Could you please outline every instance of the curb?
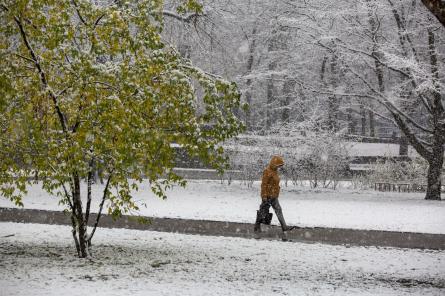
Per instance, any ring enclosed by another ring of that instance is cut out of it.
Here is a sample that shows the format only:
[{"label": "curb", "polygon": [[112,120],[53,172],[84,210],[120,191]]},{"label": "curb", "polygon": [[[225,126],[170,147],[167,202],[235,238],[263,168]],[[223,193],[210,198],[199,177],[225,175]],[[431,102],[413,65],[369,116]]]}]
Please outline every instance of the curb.
[{"label": "curb", "polygon": [[[367,230],[316,227],[297,229],[286,233],[287,239],[297,242],[314,243],[323,243],[337,245],[346,245],[388,247],[422,249],[445,250],[445,234],[436,234]],[[140,216],[131,216],[125,215],[114,221],[110,215],[102,215],[99,226],[106,228],[120,228],[142,230],[191,234],[248,238],[254,238],[253,224],[246,223],[168,218],[143,217],[150,220],[150,224],[142,224],[137,221]],[[34,223],[39,224],[71,225],[70,215],[60,211],[53,211],[29,209],[5,208],[0,208],[0,222]],[[281,240],[284,236],[279,226],[263,226],[261,238],[273,240]],[[91,214],[90,221],[95,221],[97,214]]]}]

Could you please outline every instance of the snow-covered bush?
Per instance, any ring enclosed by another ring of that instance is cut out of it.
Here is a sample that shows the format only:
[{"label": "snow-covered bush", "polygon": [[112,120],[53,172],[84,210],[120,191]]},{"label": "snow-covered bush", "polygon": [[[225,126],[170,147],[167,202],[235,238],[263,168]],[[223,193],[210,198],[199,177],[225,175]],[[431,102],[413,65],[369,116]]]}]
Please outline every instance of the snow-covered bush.
[{"label": "snow-covered bush", "polygon": [[426,184],[427,180],[427,169],[428,165],[426,161],[420,158],[415,158],[410,161],[399,161],[391,159],[377,162],[373,167],[373,169],[368,179],[371,186],[376,182],[388,182],[392,183],[401,182],[405,182],[413,184]]},{"label": "snow-covered bush", "polygon": [[309,136],[303,137],[300,147],[297,149],[287,151],[288,166],[286,172],[295,185],[298,180],[309,180],[312,188],[321,186],[325,188],[331,187],[335,189],[338,183],[339,179],[343,176],[348,164],[347,152],[341,139],[337,134],[324,132],[314,133]]},{"label": "snow-covered bush", "polygon": [[271,157],[277,154],[283,156],[285,163],[282,178],[286,183],[289,179],[295,186],[300,181],[305,180],[309,180],[312,188],[321,186],[325,188],[330,187],[335,189],[339,179],[343,177],[348,164],[348,154],[340,134],[327,131],[315,131],[311,132],[310,129],[306,129],[305,133],[294,132],[290,133],[287,129],[282,129],[280,133],[273,134],[265,137],[259,136],[242,136],[231,142],[226,144],[226,152],[230,146],[229,156],[232,169],[236,169],[242,171],[243,179],[250,186],[254,180],[260,180],[262,171],[268,164]]},{"label": "snow-covered bush", "polygon": [[238,143],[235,145],[230,147],[230,149],[226,149],[228,158],[229,156],[230,169],[240,171],[241,173],[242,179],[247,186],[250,188],[255,180],[259,180],[264,169],[268,164],[270,156],[268,154],[266,149],[262,149],[258,147],[254,146],[249,146]]},{"label": "snow-covered bush", "polygon": [[355,189],[364,189],[368,187],[367,184],[368,183],[367,180],[365,185],[365,178],[360,174],[356,175],[353,175],[350,180],[352,188]]}]

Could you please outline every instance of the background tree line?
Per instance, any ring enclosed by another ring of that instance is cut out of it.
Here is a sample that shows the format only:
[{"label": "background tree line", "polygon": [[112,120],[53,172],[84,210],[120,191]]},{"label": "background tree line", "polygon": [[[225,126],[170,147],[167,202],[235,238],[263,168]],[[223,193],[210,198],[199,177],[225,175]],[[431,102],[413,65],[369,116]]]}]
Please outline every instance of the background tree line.
[{"label": "background tree line", "polygon": [[372,137],[402,137],[429,163],[427,199],[440,199],[440,183],[445,141],[444,77],[445,31],[440,19],[443,14],[443,1],[388,0],[384,1],[369,0],[353,1],[349,0],[295,1],[240,1],[220,0],[207,2],[204,12],[189,22],[178,20],[169,23],[163,33],[166,39],[177,45],[183,55],[201,66],[237,81],[242,93],[242,98],[250,107],[244,118],[248,131],[260,134],[274,133],[284,126],[293,125],[297,126],[304,122],[316,122],[320,132],[344,133]]}]

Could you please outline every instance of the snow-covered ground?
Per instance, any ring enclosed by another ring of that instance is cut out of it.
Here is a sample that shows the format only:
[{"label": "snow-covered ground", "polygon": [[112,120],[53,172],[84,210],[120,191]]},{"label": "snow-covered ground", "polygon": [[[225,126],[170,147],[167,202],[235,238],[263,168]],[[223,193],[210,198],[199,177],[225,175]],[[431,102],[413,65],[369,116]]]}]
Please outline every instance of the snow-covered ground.
[{"label": "snow-covered ground", "polygon": [[[387,157],[400,156],[399,150],[400,148],[400,144],[384,143],[372,143],[349,141],[344,141],[343,143],[348,155],[353,157],[356,156],[385,156]],[[256,145],[223,145],[226,149],[238,151],[262,152],[266,149],[271,150],[272,153],[279,153],[280,148],[277,147],[275,143],[272,144],[268,141],[273,140],[276,142],[280,142],[295,143],[295,137],[276,137],[268,135],[267,137],[261,136],[244,136],[237,137],[245,139],[250,138],[250,140],[256,142]],[[419,157],[419,155],[412,146],[409,145],[407,155],[411,157]],[[303,138],[307,140],[309,138]]]},{"label": "snow-covered ground", "polygon": [[[400,146],[399,144],[379,143],[371,143],[349,142],[345,142],[346,148],[348,152],[348,155],[353,156],[388,156],[386,157],[395,156],[399,156],[399,150]],[[413,157],[419,157],[419,156],[412,146],[408,146],[408,156]]]},{"label": "snow-covered ground", "polygon": [[94,260],[77,259],[73,254],[74,248],[69,226],[4,223],[0,223],[0,296],[27,295],[184,295],[381,295],[445,295],[445,251],[435,251],[366,247],[351,247],[296,243],[235,238],[209,237],[120,229],[99,229],[94,240]]},{"label": "snow-covered ground", "polygon": [[[341,188],[337,190],[312,190],[305,187],[286,186],[282,183],[282,192],[280,199],[284,214],[289,224],[311,227],[333,227],[357,229],[366,229],[445,234],[445,202],[431,201],[425,201],[423,193],[407,193],[364,191]],[[168,200],[161,200],[150,192],[147,182],[143,183],[139,191],[134,194],[136,200],[141,207],[140,211],[132,214],[139,214],[147,216],[212,220],[254,223],[256,212],[260,202],[259,193],[259,183],[255,183],[253,188],[249,188],[237,181],[228,186],[217,181],[189,181],[187,188],[176,187],[168,192]],[[34,185],[29,189],[29,193],[23,200],[26,208],[56,210],[64,209],[58,203],[58,198],[49,195],[41,189],[39,185]],[[94,185],[93,192],[96,200],[93,204],[93,211],[97,210],[102,186]],[[0,207],[13,207],[12,202],[0,197]],[[272,223],[277,223],[275,216]]]}]

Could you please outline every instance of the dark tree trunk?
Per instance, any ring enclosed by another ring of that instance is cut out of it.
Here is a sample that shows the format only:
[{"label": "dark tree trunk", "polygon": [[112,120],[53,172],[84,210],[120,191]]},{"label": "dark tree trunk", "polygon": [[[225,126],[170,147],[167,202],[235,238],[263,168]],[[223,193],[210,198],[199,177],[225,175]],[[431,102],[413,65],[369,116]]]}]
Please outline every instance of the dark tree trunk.
[{"label": "dark tree trunk", "polygon": [[444,27],[445,27],[445,2],[442,0],[421,0],[424,5],[425,5]]},{"label": "dark tree trunk", "polygon": [[401,138],[400,136],[400,140],[399,145],[400,143],[399,150],[399,155],[402,156],[407,156],[408,154],[408,144],[409,144],[407,139],[405,138],[407,137],[402,136]]},{"label": "dark tree trunk", "polygon": [[347,112],[348,128],[348,133],[351,134],[355,134],[356,132],[356,128],[357,124],[355,120],[353,115],[353,111],[351,107],[347,108]]},{"label": "dark tree trunk", "polygon": [[[374,58],[375,68],[375,73],[377,77],[379,89],[380,92],[383,93],[385,89],[384,87],[384,83],[383,66],[379,61],[381,58],[380,46],[379,41],[379,28],[377,24],[378,20],[374,10],[375,9],[374,4],[371,4],[368,11],[369,23],[371,28],[373,45],[371,54]],[[376,137],[375,126],[375,116],[372,110],[372,102],[370,102],[371,106],[370,105],[369,117],[369,121],[370,137]]]},{"label": "dark tree trunk", "polygon": [[252,98],[251,89],[252,80],[250,79],[248,79],[246,83],[246,85],[247,89],[245,93],[246,103],[247,104],[249,108],[247,109],[245,113],[246,117],[246,129],[247,131],[251,131],[253,126],[251,114]]},{"label": "dark tree trunk", "polygon": [[442,168],[444,160],[445,129],[445,123],[441,122],[445,117],[445,113],[439,86],[438,87],[439,75],[438,60],[436,50],[436,46],[435,35],[432,30],[428,29],[428,36],[429,52],[430,58],[431,70],[433,77],[433,83],[434,87],[432,105],[432,123],[434,127],[434,131],[432,139],[432,153],[428,160],[429,164],[428,175],[428,182],[427,193],[425,199],[430,200],[441,200],[441,182]]},{"label": "dark tree trunk", "polygon": [[[328,105],[329,129],[335,131],[339,131],[339,126],[338,121],[340,105],[340,97],[333,95],[328,98]],[[334,89],[338,86],[338,73],[339,75],[338,66],[338,57],[335,52],[332,56],[330,63],[331,79],[331,84]]]},{"label": "dark tree trunk", "polygon": [[338,131],[338,108],[339,110],[338,102],[338,98],[335,96],[330,96],[328,99],[328,111],[327,128],[330,130],[334,131]]},{"label": "dark tree trunk", "polygon": [[360,105],[361,122],[361,134],[363,137],[366,136],[366,114],[365,109],[363,105]]},{"label": "dark tree trunk", "polygon": [[[327,98],[327,110],[326,119],[324,123],[325,128],[330,130],[337,131],[338,129],[338,114],[340,105],[339,100],[335,95],[332,95]],[[337,69],[338,57],[333,53],[329,64],[332,78],[329,82],[331,87],[336,88],[338,83],[337,78]],[[329,86],[325,79],[326,69],[327,71],[326,65],[328,61],[328,57],[327,56],[323,59],[321,67],[320,78],[324,85]]]},{"label": "dark tree trunk", "polygon": [[442,145],[436,145],[433,149],[433,157],[429,161],[428,176],[427,185],[427,190],[425,200],[441,200],[441,185],[442,170],[444,158],[444,149]]},{"label": "dark tree trunk", "polygon": [[78,238],[77,236],[76,248],[78,246],[79,257],[84,258],[88,257],[87,243],[86,234],[87,228],[86,230],[87,225],[86,225],[82,209],[82,203],[80,189],[80,178],[76,172],[73,176],[73,198],[74,218],[77,230]]},{"label": "dark tree trunk", "polygon": [[73,239],[75,243],[75,245],[77,252],[78,256],[81,257],[81,254],[79,242],[77,235],[77,230],[76,223],[75,214],[76,213],[72,212],[71,217],[72,229],[72,233]]},{"label": "dark tree trunk", "polygon": [[[273,115],[272,105],[274,101],[274,83],[273,81],[274,77],[271,73],[271,77],[268,79],[267,84],[267,95],[266,116],[266,130],[270,129],[273,123],[273,119],[274,113]],[[269,64],[269,70],[274,70],[274,67],[272,63],[270,66]]]},{"label": "dark tree trunk", "polygon": [[[246,127],[247,131],[248,131],[252,130],[252,126],[254,125],[252,122],[251,110],[252,98],[252,92],[251,88],[253,81],[250,77],[246,82],[246,87],[247,89],[245,93],[246,103],[247,103],[249,107],[247,111],[245,112],[246,116]],[[247,63],[247,73],[248,75],[252,73],[254,59],[254,55],[256,48],[256,35],[257,31],[255,26],[252,32],[252,41],[249,46],[249,55]]]},{"label": "dark tree trunk", "polygon": [[285,81],[283,87],[283,95],[284,99],[281,101],[282,113],[282,117],[281,115],[282,122],[289,122],[290,116],[290,109],[289,105],[291,104],[292,99],[295,92],[295,84],[296,84],[295,80],[285,77]]},{"label": "dark tree trunk", "polygon": [[371,111],[369,111],[369,123],[370,137],[374,137],[376,136],[375,129],[375,120],[374,113]]},{"label": "dark tree trunk", "polygon": [[269,130],[274,123],[275,115],[273,109],[273,103],[275,99],[275,93],[274,76],[273,71],[276,70],[277,64],[274,52],[276,52],[278,48],[277,32],[278,31],[274,30],[273,35],[268,44],[268,52],[271,59],[268,63],[269,77],[267,81],[266,101],[266,130]]}]

